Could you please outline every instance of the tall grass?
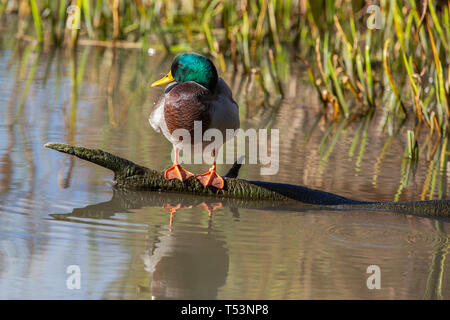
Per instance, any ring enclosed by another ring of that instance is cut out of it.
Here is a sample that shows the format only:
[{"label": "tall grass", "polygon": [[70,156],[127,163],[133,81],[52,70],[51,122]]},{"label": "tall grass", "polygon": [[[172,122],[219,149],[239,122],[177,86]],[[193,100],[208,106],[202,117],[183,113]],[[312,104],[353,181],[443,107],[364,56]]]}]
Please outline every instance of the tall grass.
[{"label": "tall grass", "polygon": [[[151,47],[173,53],[190,50],[200,51],[213,57],[223,72],[229,64],[236,69],[242,67],[246,73],[257,75],[257,80],[268,97],[284,94],[285,76],[296,63],[302,61],[308,69],[308,73],[322,103],[324,113],[332,113],[335,120],[343,118],[351,119],[372,114],[378,110],[384,114],[384,128],[391,132],[398,132],[393,127],[414,119],[416,142],[423,132],[428,131],[426,143],[447,136],[449,131],[450,99],[450,1],[380,0],[379,11],[368,11],[368,4],[361,0],[314,0],[189,0],[175,1],[153,0],[82,0],[60,1],[38,0],[21,1],[15,0],[0,0],[0,15],[18,13],[18,37],[54,46],[76,46],[82,44],[104,45],[109,42],[114,46],[147,48]],[[66,30],[67,10],[70,4],[79,7],[80,29]]]}]

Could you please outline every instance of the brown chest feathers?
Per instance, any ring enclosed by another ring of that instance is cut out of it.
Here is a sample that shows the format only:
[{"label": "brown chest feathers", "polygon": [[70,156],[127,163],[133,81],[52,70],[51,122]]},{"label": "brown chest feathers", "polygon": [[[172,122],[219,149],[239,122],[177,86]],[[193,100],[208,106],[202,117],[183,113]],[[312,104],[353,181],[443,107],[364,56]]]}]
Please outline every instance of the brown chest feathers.
[{"label": "brown chest feathers", "polygon": [[211,119],[210,113],[211,111],[208,103],[205,102],[211,94],[209,90],[201,86],[194,82],[184,82],[176,85],[165,95],[164,116],[166,124],[171,135],[175,129],[184,129],[190,132],[192,140],[194,137],[194,121],[202,121],[202,135],[209,127]]}]

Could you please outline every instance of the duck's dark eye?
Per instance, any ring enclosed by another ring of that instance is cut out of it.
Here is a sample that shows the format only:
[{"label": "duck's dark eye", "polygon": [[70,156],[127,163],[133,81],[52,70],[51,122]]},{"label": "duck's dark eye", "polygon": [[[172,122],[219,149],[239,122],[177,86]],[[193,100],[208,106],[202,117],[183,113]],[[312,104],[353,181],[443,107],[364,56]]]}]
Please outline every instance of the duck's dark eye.
[{"label": "duck's dark eye", "polygon": [[177,67],[182,67],[183,65],[182,64],[178,64]]}]

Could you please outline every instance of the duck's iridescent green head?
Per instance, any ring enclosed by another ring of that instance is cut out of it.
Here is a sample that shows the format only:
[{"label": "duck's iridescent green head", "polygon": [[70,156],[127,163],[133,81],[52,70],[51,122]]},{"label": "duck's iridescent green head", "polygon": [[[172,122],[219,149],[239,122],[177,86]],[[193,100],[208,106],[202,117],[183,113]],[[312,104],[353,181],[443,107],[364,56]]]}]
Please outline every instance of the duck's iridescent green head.
[{"label": "duck's iridescent green head", "polygon": [[170,72],[163,78],[153,83],[152,87],[176,81],[179,83],[189,81],[193,81],[207,88],[212,91],[214,91],[218,78],[217,70],[211,60],[204,56],[194,53],[185,53],[176,57],[172,64]]}]

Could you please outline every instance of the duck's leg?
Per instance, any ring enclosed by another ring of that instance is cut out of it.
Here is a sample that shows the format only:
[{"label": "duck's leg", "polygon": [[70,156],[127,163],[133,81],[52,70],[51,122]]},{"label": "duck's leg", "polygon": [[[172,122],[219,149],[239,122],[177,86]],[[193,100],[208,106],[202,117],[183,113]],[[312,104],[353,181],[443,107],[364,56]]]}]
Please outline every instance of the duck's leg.
[{"label": "duck's leg", "polygon": [[174,162],[172,167],[168,168],[165,172],[165,179],[168,180],[174,179],[178,179],[183,182],[184,181],[193,176],[194,176],[192,173],[185,169],[180,166],[178,162],[178,151],[176,147],[174,146],[175,157]]},{"label": "duck's leg", "polygon": [[213,210],[214,211],[218,209],[223,207],[221,206],[223,206],[221,202],[215,203],[207,203],[203,202],[196,206],[197,207],[201,207],[205,208],[208,212],[209,217],[212,217]]},{"label": "duck's leg", "polygon": [[224,181],[222,177],[221,176],[217,174],[216,169],[216,150],[213,151],[214,157],[214,161],[213,165],[208,172],[204,173],[205,174],[196,175],[196,178],[202,183],[204,187],[213,186],[219,189],[223,189],[224,185]]},{"label": "duck's leg", "polygon": [[169,226],[170,224],[170,232],[174,231],[173,230],[172,228],[174,223],[174,214],[175,214],[177,210],[181,208],[181,204],[177,204],[176,206],[172,206],[172,205],[166,203],[165,205],[164,203],[162,207],[166,209],[169,209],[170,217]]}]

